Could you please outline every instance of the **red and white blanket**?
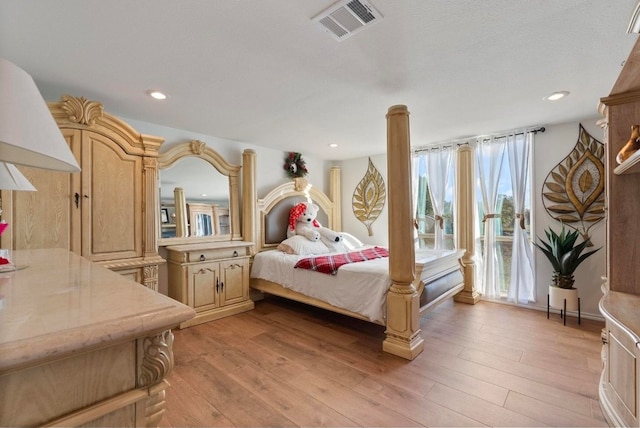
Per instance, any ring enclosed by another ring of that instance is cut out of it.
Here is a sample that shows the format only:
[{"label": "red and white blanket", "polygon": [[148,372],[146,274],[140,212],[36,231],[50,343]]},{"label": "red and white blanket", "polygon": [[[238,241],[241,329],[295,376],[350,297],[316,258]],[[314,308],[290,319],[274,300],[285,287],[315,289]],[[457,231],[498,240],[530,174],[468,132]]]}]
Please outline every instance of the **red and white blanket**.
[{"label": "red and white blanket", "polygon": [[323,273],[335,275],[340,267],[345,264],[387,257],[389,256],[388,250],[378,246],[357,251],[330,255],[319,256],[308,258],[300,259],[293,268],[299,268],[317,271]]}]

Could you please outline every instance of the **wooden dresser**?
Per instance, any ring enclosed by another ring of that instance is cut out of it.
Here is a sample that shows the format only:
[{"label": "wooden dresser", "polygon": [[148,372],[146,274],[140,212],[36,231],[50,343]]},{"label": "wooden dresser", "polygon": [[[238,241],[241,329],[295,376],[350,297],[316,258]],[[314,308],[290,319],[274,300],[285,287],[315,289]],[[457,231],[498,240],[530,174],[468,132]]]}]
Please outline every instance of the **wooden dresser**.
[{"label": "wooden dresser", "polygon": [[603,287],[604,295],[600,302],[600,309],[605,319],[606,325],[602,333],[603,347],[602,355],[603,369],[599,391],[600,402],[604,414],[611,426],[640,426],[640,266],[638,259],[640,252],[640,167],[640,150],[619,166],[616,161],[616,155],[629,139],[632,125],[640,124],[640,41],[637,41],[609,96],[602,99],[600,109],[605,118],[607,221],[607,280]]},{"label": "wooden dresser", "polygon": [[250,253],[253,243],[242,241],[220,241],[216,242],[201,243],[167,246],[168,262],[168,292],[169,296],[191,307],[196,311],[196,316],[192,319],[184,322],[179,326],[182,328],[232,315],[253,309],[254,304],[249,295],[249,285]]},{"label": "wooden dresser", "polygon": [[0,273],[0,415],[0,426],[157,426],[164,412],[165,389],[169,386],[165,378],[173,365],[173,336],[170,330],[194,316],[194,311],[190,308],[64,249],[17,250],[13,254],[14,263],[25,268],[16,271]]},{"label": "wooden dresser", "polygon": [[102,103],[64,95],[58,103],[50,103],[49,108],[78,162],[82,172],[71,174],[24,167],[18,167],[36,188],[37,192],[18,192],[2,191],[3,218],[11,225],[0,238],[0,247],[13,249],[64,248],[129,277],[157,291],[158,281],[158,265],[165,262],[158,254],[158,208],[157,157],[163,138],[140,134],[123,121],[103,111]]}]

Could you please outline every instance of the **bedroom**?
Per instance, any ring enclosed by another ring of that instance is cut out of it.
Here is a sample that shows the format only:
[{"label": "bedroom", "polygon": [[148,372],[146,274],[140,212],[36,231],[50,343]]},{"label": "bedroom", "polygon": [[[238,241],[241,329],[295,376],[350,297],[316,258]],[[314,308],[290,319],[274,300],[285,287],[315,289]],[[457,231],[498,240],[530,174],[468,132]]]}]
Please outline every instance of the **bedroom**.
[{"label": "bedroom", "polygon": [[[342,172],[342,185],[343,228],[354,233],[362,240],[379,239],[378,243],[385,243],[387,233],[386,226],[386,216],[382,215],[374,225],[374,238],[368,238],[361,224],[354,221],[349,210],[353,189],[362,176],[369,156],[384,174],[386,159],[384,153],[384,116],[387,107],[396,103],[398,97],[405,95],[411,84],[397,77],[385,82],[384,72],[389,72],[390,64],[374,64],[381,77],[376,73],[367,78],[375,81],[384,89],[375,104],[380,107],[377,112],[364,114],[362,118],[354,117],[353,113],[331,116],[317,112],[314,116],[315,120],[323,123],[322,127],[333,132],[343,122],[355,121],[361,129],[373,127],[378,137],[361,137],[356,145],[361,151],[353,155],[347,155],[341,150],[346,150],[346,142],[340,144],[335,153],[317,140],[299,146],[297,142],[305,132],[314,133],[317,126],[299,119],[292,110],[285,109],[285,103],[281,103],[282,110],[274,121],[280,124],[297,124],[285,133],[273,134],[272,140],[278,140],[279,146],[268,148],[258,144],[260,138],[223,138],[218,136],[230,131],[193,132],[196,126],[187,127],[178,126],[171,116],[190,116],[186,113],[194,97],[190,94],[191,100],[179,99],[175,92],[170,91],[169,102],[178,105],[179,114],[171,113],[161,104],[155,105],[141,99],[149,116],[140,115],[128,109],[126,104],[144,96],[144,88],[141,95],[134,95],[134,88],[129,88],[126,96],[116,96],[114,91],[107,90],[104,92],[97,89],[98,83],[107,79],[95,71],[87,70],[82,74],[91,75],[90,80],[95,80],[95,85],[87,84],[80,84],[82,94],[72,87],[54,83],[48,87],[44,84],[53,78],[53,72],[43,70],[39,67],[58,62],[53,56],[64,58],[63,52],[50,55],[30,53],[30,49],[35,49],[37,39],[50,41],[49,50],[55,46],[60,47],[61,51],[69,50],[69,46],[80,52],[92,50],[79,42],[72,34],[97,35],[91,31],[92,26],[101,26],[91,22],[90,13],[108,14],[108,10],[100,10],[96,12],[82,11],[75,9],[68,10],[58,5],[46,15],[51,18],[41,23],[40,36],[33,28],[29,29],[33,34],[26,36],[27,25],[20,25],[25,28],[21,30],[15,27],[16,14],[35,15],[38,8],[43,6],[37,2],[26,2],[23,8],[14,3],[3,4],[2,16],[9,22],[3,22],[2,29],[8,33],[0,46],[0,55],[13,60],[31,72],[38,83],[43,82],[43,94],[48,101],[57,101],[62,94],[70,92],[78,96],[84,96],[104,103],[109,112],[115,113],[124,118],[139,132],[162,136],[166,141],[163,151],[180,142],[197,139],[205,142],[219,152],[231,163],[240,165],[242,151],[247,148],[257,150],[257,168],[257,193],[258,197],[264,196],[269,189],[288,180],[282,171],[273,172],[280,168],[285,151],[294,150],[300,151],[305,156],[310,172],[308,179],[318,188],[329,191],[328,172],[332,165],[340,165]],[[434,107],[428,108],[422,106],[418,101],[412,103],[408,95],[406,103],[411,113],[412,134],[412,143],[418,147],[429,143],[445,141],[471,135],[479,135],[524,126],[544,125],[548,131],[536,137],[536,150],[534,155],[535,177],[534,189],[540,189],[547,172],[570,151],[576,141],[578,124],[582,123],[592,135],[599,137],[603,132],[595,123],[599,118],[594,106],[599,97],[608,94],[615,77],[619,71],[619,64],[624,60],[634,41],[633,36],[620,33],[615,39],[616,50],[611,48],[604,39],[604,34],[608,35],[618,27],[623,30],[633,7],[633,1],[616,9],[606,7],[598,13],[599,18],[606,22],[601,28],[596,25],[591,25],[588,33],[596,33],[599,37],[587,46],[573,45],[586,58],[588,54],[593,55],[601,62],[609,64],[608,77],[588,75],[584,81],[600,87],[595,90],[598,95],[586,97],[573,90],[567,102],[577,103],[579,107],[572,104],[572,120],[556,121],[560,114],[559,110],[564,110],[561,103],[548,108],[540,99],[552,90],[569,89],[564,87],[550,89],[535,87],[536,99],[547,111],[538,119],[514,114],[511,122],[495,123],[486,118],[479,124],[464,114],[468,103],[477,112],[479,102],[460,103],[452,106],[459,115],[437,116]],[[591,284],[586,287],[594,293],[580,293],[583,300],[583,316],[599,318],[597,304],[601,294],[599,288],[602,274],[605,270],[605,261],[604,254],[592,258],[586,266],[589,268],[581,269],[577,280]],[[240,101],[230,98],[221,103],[225,108],[208,114],[222,127],[226,123],[245,126],[248,135],[263,123],[251,106],[240,105]],[[327,74],[330,67],[316,70],[312,73],[325,76],[327,80],[337,81],[344,80],[331,92],[337,96],[326,101],[333,104],[342,101],[343,97],[353,97],[353,93],[345,91],[347,87],[359,88],[358,79],[344,77],[345,73]],[[323,49],[329,52],[349,43],[357,45],[363,53],[369,53],[358,41],[357,37],[366,35],[384,27],[382,23],[393,20],[394,14],[392,10],[386,10],[381,3],[378,8],[384,10],[385,20],[365,32],[339,44],[330,39],[319,42],[327,46]],[[226,56],[225,43],[214,44],[202,48],[202,56],[224,56],[224,64],[235,64],[242,69],[248,68],[241,56]],[[589,14],[585,11],[594,5],[588,2],[571,2],[570,6],[559,6],[557,12],[565,13],[564,17],[574,14],[586,20]],[[105,67],[114,61],[125,63],[133,70],[140,67],[141,60],[132,59],[127,60],[123,58],[107,59],[106,52],[110,51],[111,47],[105,46],[103,57],[90,61]],[[159,51],[154,50],[154,55],[150,55],[148,60],[154,63],[154,81],[161,83],[166,80]],[[284,80],[277,85],[283,98],[295,100],[295,95],[290,99],[289,89],[296,86],[289,74],[283,73]],[[547,215],[539,203],[539,198],[534,198],[536,205],[536,229],[542,230],[546,225]],[[538,285],[543,284],[551,273],[536,253]],[[171,60],[180,64],[182,69],[203,69],[207,67],[201,58],[196,61]],[[434,92],[434,105],[447,106],[453,104],[452,97]],[[133,28],[137,26],[137,14],[144,12],[136,7],[127,16],[123,23]],[[600,225],[593,230],[593,239],[597,246],[604,244],[604,226]],[[476,17],[463,14],[461,9],[451,14],[462,20],[461,25],[469,25],[474,22]],[[548,17],[546,12],[533,8],[531,12],[532,22],[536,23]],[[78,26],[77,30],[67,35],[59,34],[59,26],[62,21],[68,27]],[[496,88],[502,84],[509,86],[514,84],[510,79],[502,79],[498,82],[487,79],[490,88]],[[121,48],[127,40],[126,31],[118,32],[121,37],[114,38],[111,42]],[[257,87],[252,87],[246,90],[256,94],[255,98],[268,98],[273,95],[261,92]],[[537,297],[537,308],[544,308],[544,287]],[[149,44],[135,46],[138,56],[142,56],[142,49],[153,47],[152,41],[148,40]],[[442,58],[455,63],[460,57],[441,52]],[[589,59],[575,60],[571,65],[576,68],[582,68]],[[32,42],[29,49],[19,49],[19,44],[14,37],[19,37],[22,43]],[[458,88],[458,94],[470,95],[473,88],[469,87]],[[176,47],[169,40],[158,42],[171,51]],[[484,10],[487,19],[496,19],[490,6]],[[359,66],[364,68],[371,63],[368,58],[359,58]],[[192,12],[187,1],[179,4],[184,12]],[[259,52],[249,49],[244,44],[244,49],[264,61]],[[285,54],[281,53],[277,58],[286,66],[290,65],[288,61],[284,61]],[[59,35],[63,38],[57,42],[53,37],[43,37],[48,32],[52,35]],[[611,65],[614,60],[602,60],[603,55],[610,55],[615,61],[615,67]],[[282,44],[299,53],[291,43],[282,41]],[[320,31],[313,36],[319,40],[325,35]],[[306,14],[306,20],[313,14],[298,10],[298,14]],[[345,139],[353,138],[353,134],[344,131]],[[59,61],[66,64],[79,63],[66,59]],[[469,48],[488,41],[474,41]],[[241,41],[248,42],[242,35],[234,33]],[[430,133],[428,128],[436,129],[442,134]],[[102,28],[98,31],[109,35],[108,28]],[[272,62],[266,61],[264,67],[275,66]],[[309,3],[305,6],[310,10],[317,8]],[[444,10],[439,9],[442,15],[451,19]],[[419,3],[408,3],[408,6],[418,7]],[[224,110],[236,112],[230,117]],[[476,80],[468,79],[468,85],[471,86]],[[494,38],[501,35],[489,32]],[[225,76],[220,79],[231,78],[221,70]],[[435,72],[434,78],[443,77]],[[264,31],[269,30],[264,26],[259,28]],[[420,12],[427,13],[420,5]],[[295,73],[293,66],[288,73]],[[495,104],[503,100],[499,96]],[[288,40],[287,36],[279,35],[284,39]],[[221,6],[225,11],[229,6]],[[212,97],[216,97],[217,93],[212,93]],[[237,115],[239,109],[243,114]],[[610,24],[611,30],[605,27]],[[559,22],[564,18],[556,18]],[[403,38],[411,37],[404,34]],[[393,50],[392,46],[385,49]],[[40,60],[47,57],[48,61]],[[531,52],[537,52],[534,47]],[[462,55],[468,55],[466,50]],[[399,63],[401,58],[395,58]],[[69,2],[70,7],[75,3]],[[238,52],[244,51],[239,47]]]}]

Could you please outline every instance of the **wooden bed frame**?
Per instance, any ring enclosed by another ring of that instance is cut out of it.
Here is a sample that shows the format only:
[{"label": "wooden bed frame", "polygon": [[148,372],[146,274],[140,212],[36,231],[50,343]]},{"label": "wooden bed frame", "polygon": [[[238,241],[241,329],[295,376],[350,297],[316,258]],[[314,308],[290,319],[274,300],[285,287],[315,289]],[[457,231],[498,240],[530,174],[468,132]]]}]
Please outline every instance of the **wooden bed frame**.
[{"label": "wooden bed frame", "polygon": [[[470,254],[461,249],[435,262],[427,263],[416,256],[414,245],[413,218],[411,192],[411,152],[409,142],[408,111],[405,106],[392,106],[387,115],[388,137],[388,205],[395,208],[389,211],[389,229],[395,232],[389,236],[389,273],[392,283],[387,294],[386,338],[383,343],[383,351],[411,360],[421,353],[425,345],[420,334],[420,316],[441,302],[459,293],[464,294],[466,288],[464,276],[468,271],[461,262]],[[282,184],[257,201],[255,215],[256,251],[273,250],[286,236],[288,210],[299,201],[310,200],[320,206],[322,213],[318,218],[321,223],[334,230],[341,230],[339,205],[340,173],[339,168],[335,167],[331,171],[330,179],[331,198],[302,180]],[[305,303],[360,319],[370,321],[361,315],[287,289],[276,283],[251,277],[250,285],[253,289]]]}]

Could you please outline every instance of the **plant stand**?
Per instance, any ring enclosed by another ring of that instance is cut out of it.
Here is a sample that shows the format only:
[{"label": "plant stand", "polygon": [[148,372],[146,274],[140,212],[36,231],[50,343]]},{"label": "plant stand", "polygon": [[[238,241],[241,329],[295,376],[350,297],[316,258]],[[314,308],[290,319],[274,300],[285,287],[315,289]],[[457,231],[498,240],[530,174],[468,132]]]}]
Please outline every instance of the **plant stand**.
[{"label": "plant stand", "polygon": [[560,315],[563,320],[563,324],[566,325],[567,311],[577,311],[578,315],[578,324],[581,324],[581,318],[580,299],[578,296],[578,290],[574,288],[570,289],[566,289],[562,288],[549,286],[549,290],[547,302],[547,319],[549,319],[550,313],[550,308],[560,309]]}]

